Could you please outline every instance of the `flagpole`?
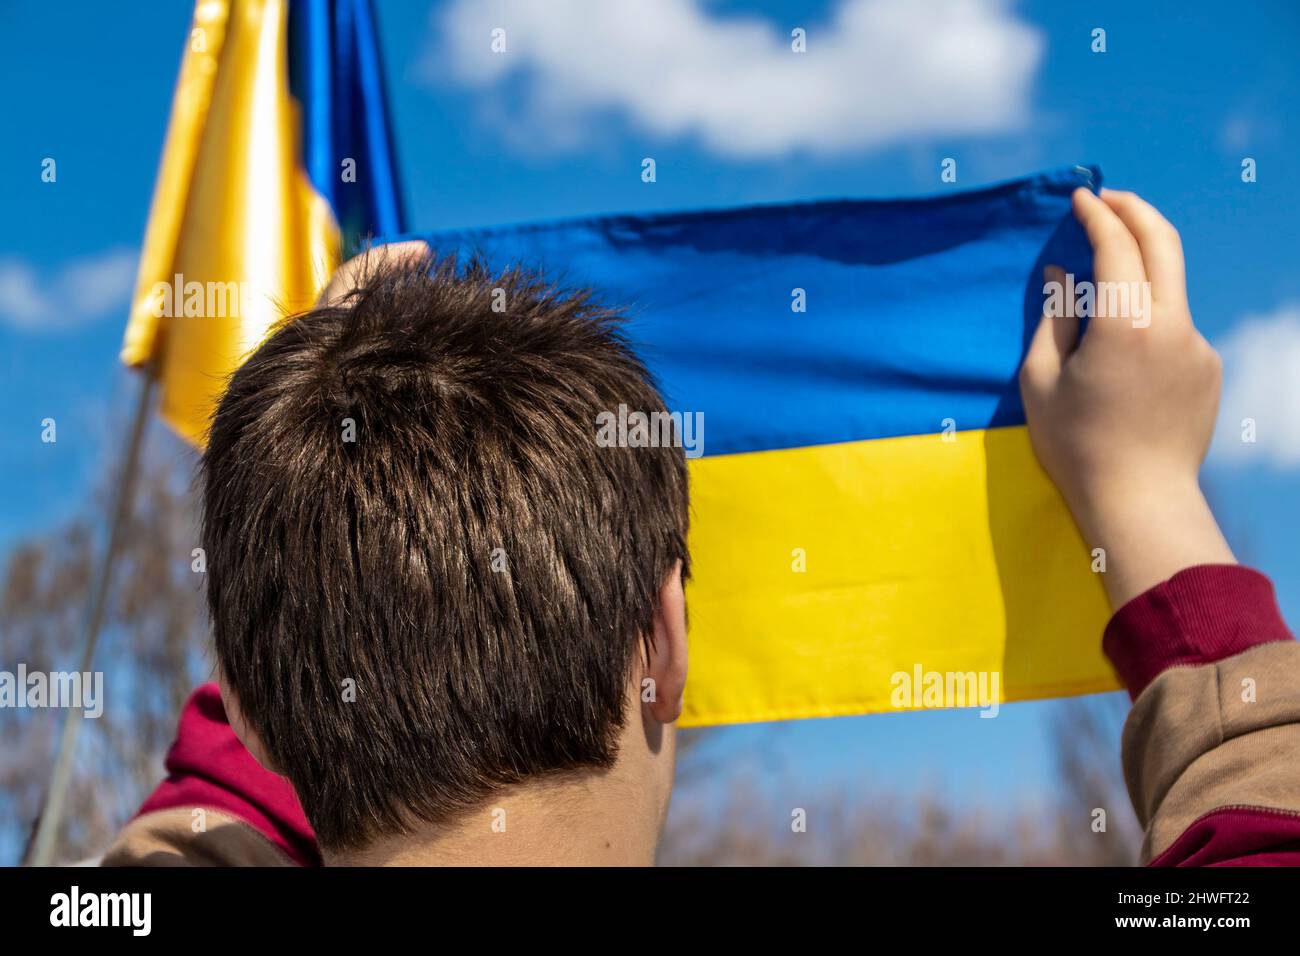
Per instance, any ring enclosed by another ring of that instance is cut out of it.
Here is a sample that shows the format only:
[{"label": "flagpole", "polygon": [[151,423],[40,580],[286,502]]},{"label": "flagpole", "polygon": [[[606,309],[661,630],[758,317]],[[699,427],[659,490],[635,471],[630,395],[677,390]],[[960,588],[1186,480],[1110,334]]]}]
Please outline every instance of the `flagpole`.
[{"label": "flagpole", "polygon": [[[106,545],[96,572],[86,616],[85,641],[80,670],[84,674],[92,671],[94,655],[102,625],[108,589],[125,526],[129,518],[155,382],[152,367],[146,367],[142,372],[142,380],[133,417],[129,442],[117,486]],[[40,817],[31,855],[31,866],[49,866],[53,864],[66,794],[69,785],[76,740],[84,708],[71,706],[66,715],[43,810]]]}]

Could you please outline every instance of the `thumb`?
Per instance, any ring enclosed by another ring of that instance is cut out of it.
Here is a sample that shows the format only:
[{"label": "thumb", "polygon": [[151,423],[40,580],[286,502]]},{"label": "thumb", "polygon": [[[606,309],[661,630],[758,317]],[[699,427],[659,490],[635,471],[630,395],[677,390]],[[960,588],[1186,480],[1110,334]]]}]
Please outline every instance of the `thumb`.
[{"label": "thumb", "polygon": [[1022,381],[1034,387],[1044,388],[1052,385],[1060,374],[1064,364],[1076,347],[1079,335],[1079,320],[1072,301],[1067,301],[1065,294],[1065,272],[1058,266],[1052,265],[1044,268],[1044,313],[1029,346],[1021,371]]},{"label": "thumb", "polygon": [[355,288],[361,285],[378,269],[387,264],[409,264],[413,266],[432,255],[430,248],[423,240],[405,240],[373,246],[339,266],[318,298],[317,306],[335,305],[339,303]]}]

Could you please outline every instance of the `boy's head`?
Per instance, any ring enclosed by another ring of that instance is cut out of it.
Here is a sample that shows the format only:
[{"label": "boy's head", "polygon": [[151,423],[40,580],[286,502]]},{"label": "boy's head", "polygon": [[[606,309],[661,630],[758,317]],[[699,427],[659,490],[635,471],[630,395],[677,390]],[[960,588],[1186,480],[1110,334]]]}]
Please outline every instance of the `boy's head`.
[{"label": "boy's head", "polygon": [[615,767],[628,740],[650,747],[669,770],[652,773],[666,805],[672,736],[658,732],[677,717],[685,675],[685,626],[680,584],[687,565],[687,474],[680,448],[602,447],[596,443],[596,417],[623,404],[649,412],[664,408],[650,375],[620,337],[617,318],[581,293],[564,295],[522,271],[493,276],[484,267],[416,256],[363,266],[351,292],[280,327],[235,374],[214,418],[203,466],[203,543],[208,553],[208,600],[224,693],[243,736],[259,759],[291,780],[324,849],[355,849],[425,824],[446,824],[506,787]]}]

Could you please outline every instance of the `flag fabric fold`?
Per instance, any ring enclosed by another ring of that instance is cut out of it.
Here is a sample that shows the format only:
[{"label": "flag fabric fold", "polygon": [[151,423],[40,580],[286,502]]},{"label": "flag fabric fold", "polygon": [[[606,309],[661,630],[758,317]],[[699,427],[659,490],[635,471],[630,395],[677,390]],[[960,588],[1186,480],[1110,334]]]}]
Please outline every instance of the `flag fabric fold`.
[{"label": "flag fabric fold", "polygon": [[696,725],[854,714],[913,707],[966,706],[1110,690],[1118,686],[1099,646],[1109,609],[1091,555],[1029,445],[1017,382],[1018,366],[1043,309],[1043,265],[1057,263],[1082,281],[1090,277],[1091,252],[1069,209],[1073,189],[1101,184],[1097,169],[1072,167],[985,189],[916,200],[823,202],[680,214],[620,216],[424,236],[439,254],[482,255],[496,268],[521,262],[568,286],[587,286],[631,316],[626,332],[661,384],[670,409],[695,422],[699,457],[691,459],[693,580],[688,588],[693,653],[684,724]]}]

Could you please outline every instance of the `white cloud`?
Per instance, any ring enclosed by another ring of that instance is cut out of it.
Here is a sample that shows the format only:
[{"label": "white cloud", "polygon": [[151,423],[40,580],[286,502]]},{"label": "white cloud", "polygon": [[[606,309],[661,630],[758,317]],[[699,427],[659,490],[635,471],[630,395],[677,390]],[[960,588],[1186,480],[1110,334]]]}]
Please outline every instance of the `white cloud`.
[{"label": "white cloud", "polygon": [[1219,133],[1219,145],[1225,152],[1239,152],[1248,148],[1252,140],[1257,124],[1248,116],[1242,113],[1236,113],[1227,117],[1220,126]]},{"label": "white cloud", "polygon": [[[1029,119],[1031,83],[1045,46],[1041,32],[1017,18],[1000,0],[842,0],[826,25],[795,18],[779,24],[762,18],[714,15],[702,0],[454,0],[433,14],[435,32],[422,64],[425,76],[449,76],[470,88],[500,93],[507,80],[519,80],[521,103],[505,114],[528,129],[507,131],[510,139],[573,143],[575,127],[587,128],[609,111],[624,115],[638,128],[661,137],[694,136],[716,153],[738,158],[763,158],[804,151],[817,155],[846,154],[925,137],[990,134],[1018,129]],[[790,31],[798,26],[807,30],[807,53],[792,53]],[[506,53],[491,51],[492,30],[505,29]]]},{"label": "white cloud", "polygon": [[45,278],[26,260],[19,258],[0,258],[0,321],[24,331],[59,331],[87,323],[124,307],[128,300],[134,283],[137,255],[134,250],[118,248],[72,261]]},{"label": "white cloud", "polygon": [[1256,150],[1274,144],[1278,138],[1280,125],[1274,112],[1259,104],[1249,103],[1241,105],[1225,116],[1220,124],[1218,134],[1218,145],[1221,151],[1234,157],[1254,155]]},{"label": "white cloud", "polygon": [[[1266,315],[1246,317],[1218,347],[1224,360],[1225,384],[1218,429],[1212,449],[1213,460],[1223,463],[1240,463],[1263,460],[1284,468],[1300,468],[1300,304],[1290,304]],[[1255,442],[1242,441],[1246,418],[1254,421]]]}]

